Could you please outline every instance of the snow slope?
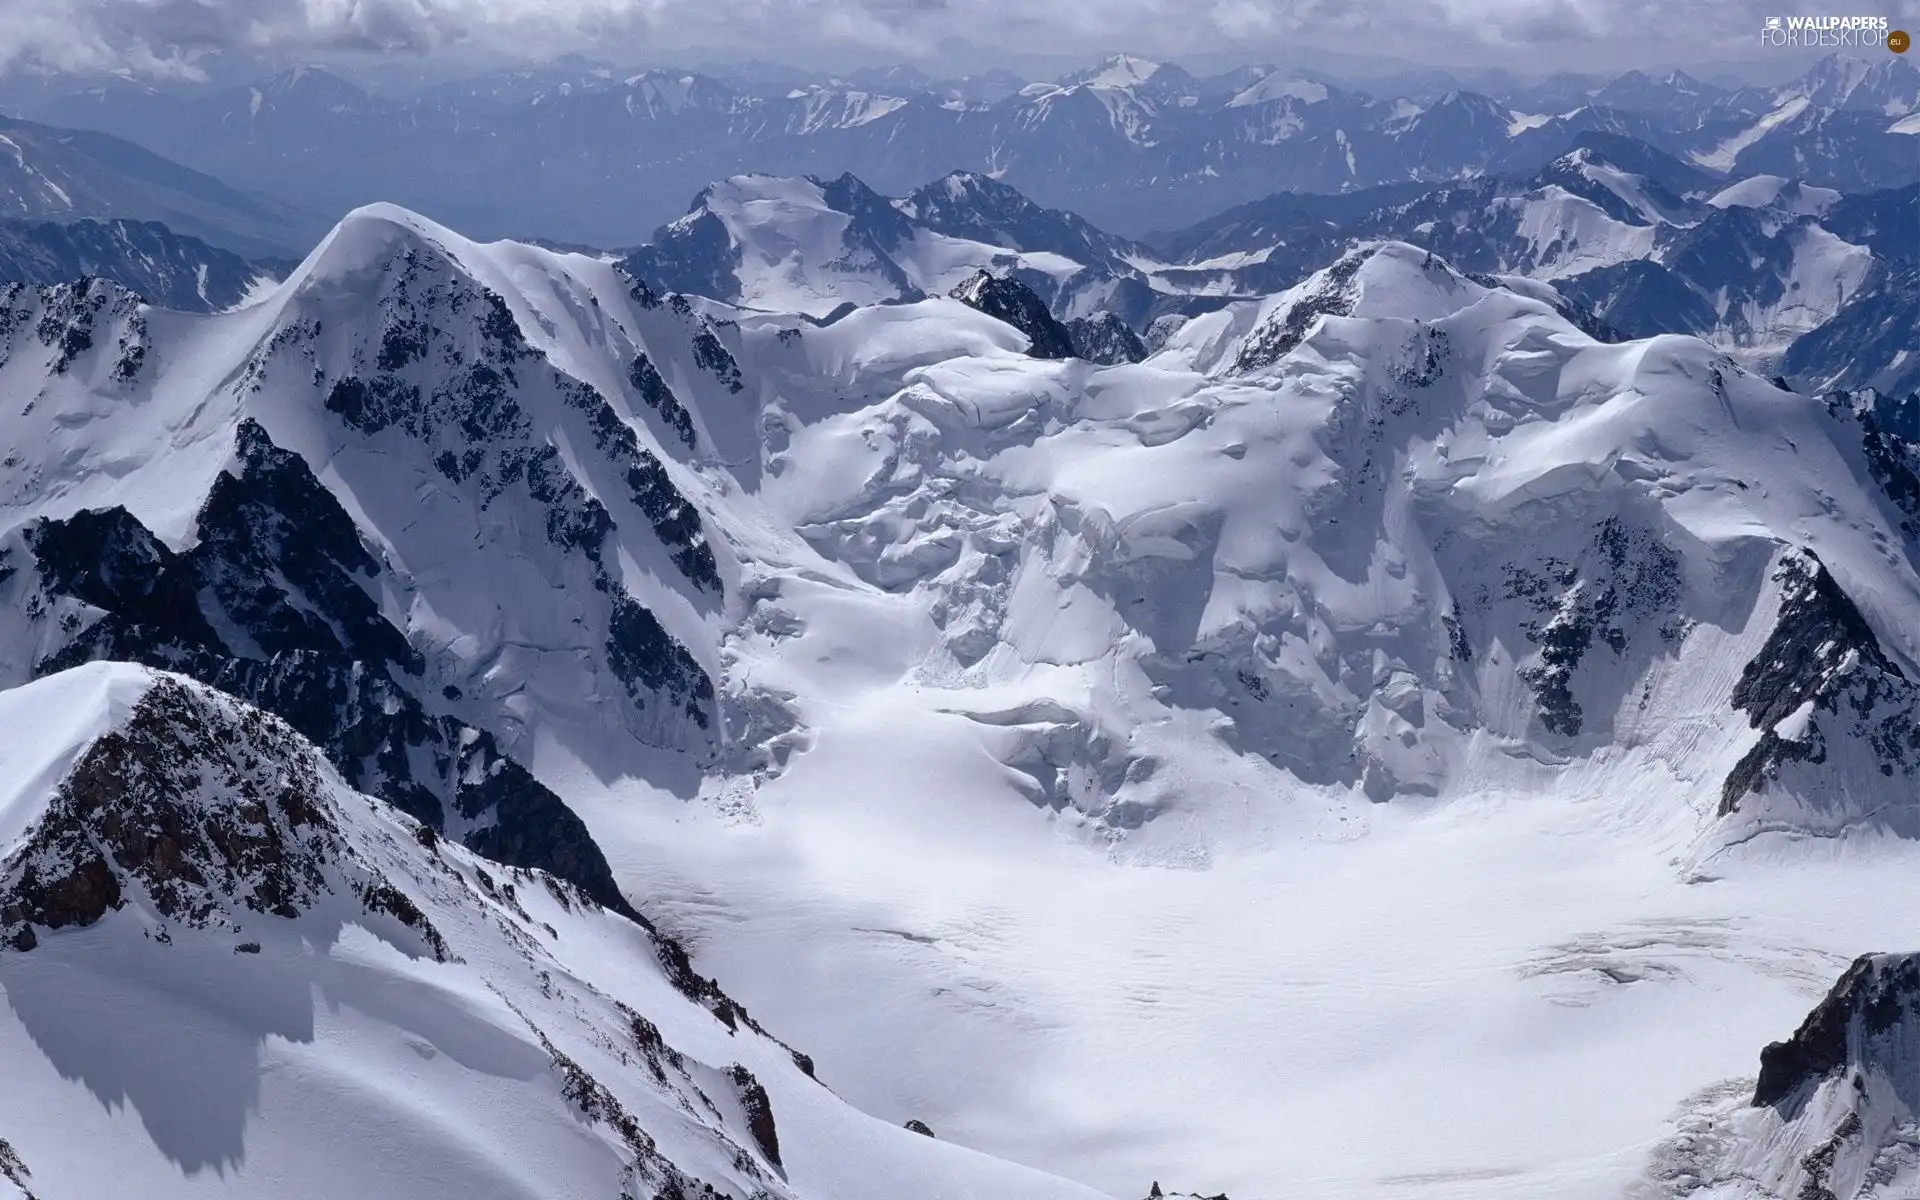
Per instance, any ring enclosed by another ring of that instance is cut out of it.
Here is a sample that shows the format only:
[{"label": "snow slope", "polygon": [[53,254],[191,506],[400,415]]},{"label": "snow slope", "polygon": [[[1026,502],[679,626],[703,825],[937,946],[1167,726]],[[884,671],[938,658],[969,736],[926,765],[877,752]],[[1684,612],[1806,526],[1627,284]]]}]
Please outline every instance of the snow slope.
[{"label": "snow slope", "polygon": [[[1027,335],[951,297],[855,307],[830,321],[655,294],[597,259],[471,241],[386,207],[356,214],[276,293],[240,313],[195,318],[106,304],[77,352],[41,296],[0,371],[16,460],[4,469],[17,575],[0,585],[15,680],[104,625],[101,581],[42,560],[37,522],[117,501],[182,557],[208,542],[208,490],[249,473],[245,419],[306,465],[373,551],[358,586],[423,662],[412,701],[488,735],[584,820],[622,891],[780,1035],[816,1055],[820,1078],[866,1112],[1126,1197],[1156,1179],[1211,1195],[1611,1198],[1648,1176],[1674,1109],[1750,1064],[1856,953],[1893,941],[1915,884],[1916,462],[1866,398],[1832,405],[1776,387],[1697,338],[1601,342],[1574,325],[1538,284],[1503,286],[1401,242],[1363,247],[1280,294],[1191,318],[1140,364],[1032,357]],[[634,689],[609,638],[619,588],[699,669]],[[381,402],[504,370],[516,419],[470,432],[460,418],[494,412],[491,389],[435,425]],[[247,608],[219,605],[228,658],[249,658]],[[500,466],[508,452],[556,471],[536,491]],[[629,467],[680,497],[628,495]]]},{"label": "snow slope", "polygon": [[1920,1128],[1916,1127],[1914,1036],[1920,1009],[1920,960],[1910,954],[1864,954],[1854,961],[1790,1036],[1767,1045],[1760,1057],[1760,1073],[1751,1089],[1730,1085],[1703,1093],[1681,1118],[1676,1132],[1659,1147],[1648,1196],[1694,1196],[1724,1200],[1772,1200],[1776,1197],[1828,1196],[1841,1200],[1890,1200],[1920,1191]]},{"label": "snow slope", "polygon": [[1724,171],[1732,169],[1741,152],[1767,136],[1776,129],[1791,122],[1810,107],[1811,101],[1805,95],[1794,95],[1747,127],[1724,139],[1710,150],[1693,152],[1690,157],[1696,163],[1711,170]]},{"label": "snow slope", "polygon": [[[1390,247],[1271,300],[1193,319],[1148,363],[1112,369],[1021,361],[906,305],[803,332],[807,363],[763,387],[784,399],[821,370],[870,402],[825,410],[786,401],[763,501],[821,557],[756,560],[756,610],[734,643],[733,695],[780,697],[805,730],[783,773],[711,784],[700,812],[656,808],[640,784],[582,804],[622,872],[661,880],[645,894],[701,942],[703,961],[796,1029],[862,1102],[1125,1194],[1154,1176],[1239,1195],[1612,1196],[1644,1177],[1671,1110],[1706,1085],[1751,1069],[1754,1051],[1861,947],[1892,932],[1910,854],[1885,843],[1915,830],[1905,751],[1883,761],[1841,686],[1816,670],[1741,690],[1803,627],[1782,573],[1803,546],[1837,575],[1890,662],[1914,661],[1904,620],[1917,591],[1901,513],[1874,477],[1855,418],[1775,388],[1696,340],[1595,343],[1542,303],[1472,282],[1410,247]],[[1911,699],[1884,683],[1865,711],[1904,730]],[[537,760],[582,797],[594,788],[552,753]],[[1393,1138],[1350,1114],[1392,1105]],[[1827,770],[1791,749],[1825,738]],[[1793,696],[1777,717],[1751,694]],[[886,1015],[847,1029],[847,1006]]]},{"label": "snow slope", "polygon": [[1756,208],[1774,206],[1795,215],[1821,215],[1838,199],[1841,194],[1832,189],[1813,187],[1772,175],[1755,175],[1732,184],[1709,199],[1707,203],[1715,207],[1739,206]]},{"label": "snow slope", "polygon": [[1063,318],[1090,315],[1108,306],[1123,282],[1147,292],[1145,250],[1099,231],[1074,215],[1042,208],[1001,183],[979,176],[956,172],[901,199],[883,197],[849,174],[832,181],[753,175],[734,176],[704,190],[686,216],[664,227],[623,261],[627,270],[656,287],[692,292],[751,309],[826,317],[845,304],[862,305],[944,295],[981,269],[1016,274],[1048,300]]},{"label": "snow slope", "polygon": [[937,1142],[857,1113],[810,1076],[808,1061],[758,1030],[732,1002],[683,972],[653,935],[547,876],[488,865],[380,803],[351,791],[287,726],[190,681],[120,665],[98,663],[0,695],[10,786],[0,810],[0,908],[6,915],[0,1039],[10,1070],[0,1097],[0,1126],[38,1196],[107,1195],[137,1179],[142,1196],[485,1196],[1092,1197],[1095,1193]]}]

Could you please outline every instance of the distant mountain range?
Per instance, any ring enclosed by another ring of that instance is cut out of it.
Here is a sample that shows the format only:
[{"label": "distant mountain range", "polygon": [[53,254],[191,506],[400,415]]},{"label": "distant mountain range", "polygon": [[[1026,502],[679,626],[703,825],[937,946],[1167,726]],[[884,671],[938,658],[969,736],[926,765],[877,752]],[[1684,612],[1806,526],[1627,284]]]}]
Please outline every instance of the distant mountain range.
[{"label": "distant mountain range", "polygon": [[327,227],[325,220],[286,203],[239,189],[118,137],[82,129],[54,127],[0,116],[0,218],[60,221],[124,219],[162,222],[175,233],[199,238],[243,255],[294,257],[304,253]]},{"label": "distant mountain range", "polygon": [[1632,139],[1588,132],[1569,153],[1524,176],[1484,176],[1438,186],[1396,185],[1329,197],[1277,195],[1229,211],[1196,226],[1152,239],[1178,268],[1161,272],[1169,285],[1259,295],[1284,287],[1358,240],[1392,237],[1429,247],[1463,269],[1543,279],[1627,336],[1688,332],[1752,356],[1774,355],[1836,314],[1880,271],[1910,255],[1908,230],[1920,228],[1920,185],[1849,195],[1768,174],[1728,182]]},{"label": "distant mountain range", "polygon": [[981,269],[1025,284],[1063,321],[1115,316],[1143,335],[1161,317],[1178,319],[1286,290],[1360,244],[1392,239],[1422,246],[1462,270],[1509,281],[1609,337],[1698,334],[1767,373],[1785,372],[1806,386],[1900,390],[1920,380],[1920,363],[1911,364],[1914,249],[1906,232],[1920,227],[1920,184],[1851,195],[1773,176],[1754,176],[1732,183],[1632,139],[1590,131],[1571,151],[1522,176],[1491,175],[1438,184],[1395,184],[1328,196],[1278,194],[1143,242],[1111,235],[1072,213],[1042,206],[1000,180],[958,172],[889,200],[857,178],[734,176],[703,189],[688,212],[621,259],[623,269],[654,286],[764,310],[801,312],[825,321],[858,304],[905,302],[945,294]]},{"label": "distant mountain range", "polygon": [[[1575,320],[1622,337],[1697,333],[1756,366],[1813,387],[1901,391],[1920,382],[1908,320],[1920,304],[1911,234],[1920,224],[1920,168],[1920,74],[1902,60],[1827,59],[1778,89],[1722,88],[1684,76],[1557,77],[1497,98],[1458,89],[1389,106],[1303,75],[1253,68],[1201,80],[1165,64],[1124,56],[1052,83],[932,81],[901,69],[777,90],[770,81],[652,73],[619,78],[577,60],[427,88],[405,101],[377,98],[322,70],[301,69],[249,88],[162,89],[120,78],[75,93],[47,83],[30,96],[38,108],[113,126],[242,179],[265,174],[309,197],[377,187],[475,227],[526,222],[553,248],[611,259],[657,288],[828,320],[850,305],[944,296],[979,272],[1017,279],[1063,322],[1102,322],[1103,355],[1127,355],[1155,322],[1285,290],[1361,243],[1392,239],[1428,248],[1465,272],[1526,280]],[[0,125],[0,280],[39,285],[97,274],[167,307],[208,312],[237,304],[259,280],[283,276],[317,220],[106,133],[12,120]],[[1153,201],[1162,232],[1126,237],[1049,198],[1068,195],[1106,212],[1159,194],[1186,170],[1201,195],[1260,160],[1259,174],[1321,189],[1275,191],[1171,229],[1193,199]],[[699,179],[692,207],[625,252],[591,248],[638,241],[633,223],[670,179],[726,157],[802,158],[866,158],[877,174],[729,174]],[[928,143],[965,159],[969,121],[1010,120],[986,156],[994,167],[900,180],[918,154],[910,113],[926,106],[960,124]],[[543,170],[507,169],[495,159],[517,144]],[[640,171],[656,141],[678,157],[655,172]],[[438,120],[457,126],[430,144],[417,139]],[[1234,137],[1204,135],[1209,122],[1237,123]],[[887,155],[860,149],[868,137],[891,139]],[[638,156],[605,141],[637,136]],[[614,172],[590,186],[579,171]],[[420,169],[444,153],[447,171]],[[1778,160],[1791,171],[1748,170]]]},{"label": "distant mountain range", "polygon": [[1595,131],[1634,138],[1717,176],[1771,173],[1849,192],[1920,182],[1920,72],[1900,57],[1831,57],[1779,88],[1719,87],[1675,71],[1657,79],[1635,72],[1605,82],[1561,76],[1494,96],[1419,80],[1413,96],[1374,95],[1295,71],[1253,66],[1202,78],[1171,65],[1124,55],[1054,81],[1023,83],[1005,75],[939,82],[899,69],[824,81],[657,70],[627,74],[581,62],[492,74],[399,97],[373,95],[322,69],[299,68],[250,85],[184,90],[121,78],[44,82],[14,102],[37,120],[117,134],[243,186],[276,190],[333,213],[377,198],[407,203],[487,236],[540,236],[605,245],[629,245],[711,180],[749,171],[831,178],[848,172],[894,195],[957,169],[997,178],[1048,206],[1074,210],[1103,227],[1132,236],[1182,225],[1279,190],[1336,194],[1384,184],[1535,171]]}]

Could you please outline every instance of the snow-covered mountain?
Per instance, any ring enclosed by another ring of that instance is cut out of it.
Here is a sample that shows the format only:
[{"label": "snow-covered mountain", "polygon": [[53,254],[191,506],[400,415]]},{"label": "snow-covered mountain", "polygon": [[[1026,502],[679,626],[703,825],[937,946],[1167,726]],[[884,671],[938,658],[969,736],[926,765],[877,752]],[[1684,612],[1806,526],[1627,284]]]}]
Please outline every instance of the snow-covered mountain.
[{"label": "snow-covered mountain", "polygon": [[82,129],[62,129],[0,116],[0,219],[68,223],[80,220],[162,222],[175,233],[203,240],[228,251],[257,256],[283,256],[304,253],[325,224],[283,203],[241,191],[121,139]]},{"label": "snow-covered mountain", "polygon": [[1890,395],[1905,395],[1920,389],[1920,347],[1915,346],[1914,330],[1920,327],[1920,265],[1911,259],[1876,262],[1859,287],[1830,320],[1794,341],[1782,359],[1782,370],[1818,389],[1845,389],[1872,388]]},{"label": "snow-covered mountain", "polygon": [[[1348,250],[1284,289],[1155,324],[1144,361],[1097,362],[1019,279],[968,273],[955,294],[870,293],[821,317],[834,261],[862,288],[884,264],[847,255],[897,218],[917,240],[922,201],[729,181],[695,212],[761,305],[682,294],[604,257],[468,239],[392,205],[357,210],[273,290],[231,313],[170,313],[99,281],[7,292],[0,364],[0,678],[27,713],[114,660],[190,677],[284,720],[340,778],[331,813],[387,802],[427,827],[457,870],[548,871],[609,912],[592,936],[540,909],[564,946],[637,933],[643,912],[768,1030],[814,1056],[820,1080],[875,1117],[1126,1196],[1161,1178],[1209,1195],[1617,1198],[1676,1104],[1732,1072],[1830,970],[1899,920],[1920,764],[1920,426],[1894,397],[1790,392],[1699,337],[1624,338],[1589,323],[1547,282],[1471,270],[1391,238]],[[802,1179],[795,1144],[857,1145],[828,1121],[789,1135],[790,1073],[775,1042],[736,1060],[569,959],[567,970],[643,1014],[702,1071],[741,1061],[769,1096],[788,1179],[763,1169],[768,1195],[864,1195]],[[605,1016],[584,989],[535,1009],[520,966],[498,986],[690,1176],[752,1194],[725,1144],[690,1166],[624,1090],[542,1021]],[[341,836],[405,893],[471,966],[483,939],[401,878],[424,861],[413,823],[379,807]],[[132,979],[110,914],[96,935],[36,920],[31,960]],[[1070,1195],[1033,1175],[988,1187],[923,1156],[888,1194]],[[1593,204],[1735,210],[1595,170]],[[717,1082],[689,1118],[756,1157]],[[1852,888],[1883,898],[1809,928],[1806,897]],[[41,1136],[0,1129],[35,1180],[59,1170]],[[22,1043],[43,1101],[66,1061]],[[1820,862],[1850,852],[1894,866],[1823,876]],[[1351,1115],[1391,1102],[1403,1138]],[[228,910],[267,954],[266,917]],[[76,743],[17,722],[35,752]],[[549,1054],[516,1079],[543,1098]],[[152,1155],[130,1123],[108,1142]],[[217,961],[245,970],[221,929]]]},{"label": "snow-covered mountain", "polygon": [[[1656,76],[1644,71],[1631,70],[1606,82],[1587,97],[1596,106],[1661,115],[1690,124],[1697,123],[1705,113],[1725,103],[1726,91],[1697,79],[1682,70],[1672,70]],[[1564,108],[1570,96],[1536,96]]]},{"label": "snow-covered mountain", "polygon": [[[1899,385],[1882,367],[1909,339],[1891,332],[1864,348],[1855,343],[1860,320],[1886,317],[1885,289],[1897,286],[1910,239],[1891,234],[1920,222],[1920,204],[1913,187],[1850,196],[1775,176],[1753,176],[1730,185],[1637,141],[1593,133],[1572,151],[1524,177],[1492,177],[1419,190],[1377,189],[1335,198],[1274,196],[1158,239],[1166,256],[1185,264],[1156,270],[1162,286],[1215,286],[1232,294],[1258,293],[1285,285],[1363,239],[1392,237],[1427,246],[1466,269],[1545,280],[1570,302],[1631,337],[1680,332],[1705,337],[1757,363],[1777,366],[1795,341],[1839,321],[1787,362],[1794,377],[1818,388]],[[1861,371],[1845,370],[1852,356],[1813,349],[1825,341],[1844,338],[1860,352]]]},{"label": "snow-covered mountain", "polygon": [[38,89],[29,116],[126,137],[217,176],[339,210],[385,198],[435,212],[475,232],[627,247],[711,181],[747,172],[831,179],[850,172],[880,191],[897,195],[957,169],[1002,180],[1048,207],[1068,209],[1130,237],[1179,226],[1278,190],[1336,193],[1396,182],[1531,172],[1596,132],[1636,138],[1716,172],[1772,173],[1848,190],[1913,183],[1914,68],[1895,56],[1821,59],[1795,84],[1759,93],[1722,91],[1674,72],[1657,81],[1632,73],[1607,83],[1497,96],[1457,86],[1399,96],[1390,77],[1373,93],[1300,71],[1253,66],[1202,79],[1172,64],[1123,55],[1049,81],[932,81],[912,71],[868,72],[847,79],[789,70],[716,76],[674,69],[628,73],[580,62],[485,75],[464,84],[377,96],[319,68],[301,68],[240,87],[179,89],[124,80],[73,80],[68,92]]},{"label": "snow-covered mountain", "polygon": [[1640,143],[1592,134],[1579,148],[1523,179],[1488,177],[1462,184],[1382,188],[1332,197],[1278,195],[1160,239],[1161,252],[1108,234],[1073,214],[1042,208],[1002,182],[957,172],[895,200],[881,196],[850,175],[831,181],[741,175],[704,189],[688,213],[621,260],[626,271],[655,285],[754,308],[827,318],[849,306],[943,295],[980,270],[1019,280],[1064,321],[1116,319],[1138,334],[1168,314],[1189,315],[1291,286],[1359,242],[1393,237],[1431,247],[1462,267],[1483,273],[1523,275],[1561,285],[1565,301],[1631,333],[1696,332],[1739,350],[1776,357],[1793,338],[1833,316],[1868,273],[1875,254],[1796,217],[1807,204],[1827,209],[1838,194],[1765,184],[1734,188]]},{"label": "snow-covered mountain", "polygon": [[[1522,173],[1439,184],[1399,184],[1325,197],[1282,192],[1228,210],[1187,228],[1158,234],[1153,242],[1173,261],[1196,264],[1238,258],[1248,269],[1251,286],[1270,281],[1251,272],[1252,265],[1274,259],[1286,264],[1368,235],[1415,239],[1425,236],[1455,239],[1454,251],[1488,268],[1500,265],[1564,274],[1586,260],[1630,254],[1645,248],[1617,228],[1692,221],[1704,211],[1701,203],[1728,189],[1725,181],[1632,138],[1592,130],[1578,135],[1571,150]],[[1291,253],[1275,255],[1272,248],[1292,246]]]},{"label": "snow-covered mountain", "polygon": [[692,974],[679,947],[549,875],[490,863],[348,785],[288,724],[191,680],[119,663],[77,667],[0,694],[0,971],[7,1086],[0,1090],[0,1176],[17,1196],[100,1196],[137,1184],[141,1196],[356,1196],[889,1198],[1009,1196],[1096,1200],[1092,1191],[939,1142],[857,1112],[815,1079],[812,1061],[775,1039],[710,981]]},{"label": "snow-covered mountain", "polygon": [[[23,402],[10,413],[4,483],[13,604],[0,615],[18,652],[0,667],[12,681],[95,658],[129,659],[187,672],[278,713],[326,749],[350,781],[496,858],[555,871],[612,907],[624,907],[603,858],[575,817],[500,747],[558,718],[584,737],[615,728],[638,749],[710,746],[715,722],[709,625],[724,592],[714,549],[673,479],[701,441],[681,400],[693,372],[724,389],[731,359],[705,319],[639,304],[605,263],[595,279],[626,312],[618,373],[568,376],[528,343],[506,300],[404,215],[373,211],[345,221],[293,276],[257,305],[205,319],[154,309],[105,280],[5,291],[0,387]],[[660,327],[651,359],[638,338],[645,323]],[[653,431],[645,442],[627,421],[641,412]],[[564,455],[554,442],[562,425],[573,431]]]},{"label": "snow-covered mountain", "polygon": [[1112,312],[1140,326],[1180,299],[1152,281],[1156,258],[1143,247],[1105,233],[1074,214],[1042,208],[1002,182],[957,172],[898,199],[884,198],[851,174],[832,180],[738,175],[702,190],[686,215],[656,231],[653,239],[621,260],[625,271],[662,289],[703,295],[745,307],[826,317],[845,306],[910,300],[949,293],[980,270],[1018,278],[1064,320]]},{"label": "snow-covered mountain", "polygon": [[286,271],[285,263],[252,261],[191,237],[177,235],[159,222],[81,220],[68,223],[0,221],[0,281],[37,286],[58,284],[95,275],[134,292],[160,306],[186,311],[212,311],[236,306]]},{"label": "snow-covered mountain", "polygon": [[1920,955],[1866,954],[1857,958],[1788,1038],[1765,1046],[1754,1085],[1709,1096],[1683,1119],[1681,1130],[1658,1147],[1648,1196],[1698,1197],[1702,1200],[1775,1200],[1816,1196],[1844,1200],[1890,1200],[1920,1191],[1920,1062],[1916,1062],[1916,1034],[1920,1034]]}]

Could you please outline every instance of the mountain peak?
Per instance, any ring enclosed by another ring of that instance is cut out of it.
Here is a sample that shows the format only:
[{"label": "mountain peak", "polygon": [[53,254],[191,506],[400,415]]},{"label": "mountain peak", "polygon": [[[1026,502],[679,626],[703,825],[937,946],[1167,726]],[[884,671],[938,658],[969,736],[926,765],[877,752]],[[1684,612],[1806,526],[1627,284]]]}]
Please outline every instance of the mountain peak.
[{"label": "mountain peak", "polygon": [[115,663],[93,665],[3,694],[6,707],[63,714],[65,738],[33,749],[66,767],[53,779],[44,770],[0,812],[0,823],[13,834],[0,875],[0,944],[30,952],[46,931],[93,924],[110,912],[137,902],[156,919],[193,928],[238,928],[248,912],[294,919],[331,894],[358,896],[369,913],[390,912],[417,929],[437,958],[446,958],[445,944],[417,909],[341,840],[341,819],[329,791],[338,786],[318,752],[283,722],[190,680]]},{"label": "mountain peak", "polygon": [[[970,1194],[1091,1200],[1095,1193],[990,1159],[958,1167],[913,1133],[874,1123],[816,1082],[811,1060],[777,1040],[651,926],[608,912],[551,875],[485,861],[346,784],[290,725],[230,696],[177,675],[106,663],[69,670],[0,694],[0,764],[32,773],[0,777],[0,955],[8,980],[7,1034],[27,1032],[58,1066],[138,1119],[111,1144],[161,1172],[331,1160],[326,1172],[301,1184],[302,1195],[365,1196],[427,1165],[487,1196],[562,1195],[828,1197]],[[87,1181],[127,1168],[77,1165],[52,1152],[88,1091],[72,1086],[46,1093],[55,1120],[22,1120],[16,1104],[0,1152],[0,1195],[96,1194]],[[9,1076],[10,1100],[52,1069],[36,1054]],[[809,1174],[798,1188],[786,1182],[782,1155],[804,1156]],[[262,1075],[282,1102],[259,1105]],[[493,1147],[513,1146],[531,1169]]]},{"label": "mountain peak", "polygon": [[1895,116],[1911,111],[1920,97],[1920,70],[1900,56],[1885,55],[1870,59],[1863,56],[1835,54],[1817,61],[1803,76],[1780,91],[1782,101],[1803,95],[1811,104],[1825,108],[1875,109]]},{"label": "mountain peak", "polygon": [[986,270],[981,270],[951,291],[952,297],[1019,330],[1029,338],[1029,355],[1036,358],[1061,359],[1074,357],[1075,349],[1071,332],[1055,318],[1032,290],[1015,279],[995,276]]},{"label": "mountain peak", "polygon": [[1261,370],[1274,364],[1305,341],[1320,317],[1382,317],[1423,321],[1437,320],[1465,308],[1487,293],[1487,287],[1466,278],[1433,252],[1403,242],[1387,241],[1357,247],[1287,291],[1263,303],[1256,324],[1241,342],[1231,370],[1242,373]]},{"label": "mountain peak", "polygon": [[343,217],[308,256],[289,281],[304,287],[318,287],[343,281],[383,269],[395,254],[411,249],[427,249],[452,259],[456,256],[453,248],[471,245],[466,239],[424,216],[389,202],[376,202],[356,208]]},{"label": "mountain peak", "polygon": [[1112,56],[1091,68],[1062,77],[1061,84],[1087,86],[1099,88],[1127,88],[1146,83],[1165,69],[1166,64],[1150,59],[1123,53]]},{"label": "mountain peak", "polygon": [[1752,1101],[1755,1106],[1781,1106],[1850,1065],[1882,1069],[1889,1065],[1877,1052],[1876,1042],[1898,1032],[1910,1037],[1920,1036],[1920,954],[1871,954],[1857,958],[1789,1039],[1765,1047]]},{"label": "mountain peak", "polygon": [[1326,100],[1330,93],[1326,85],[1290,71],[1274,70],[1249,86],[1236,93],[1228,103],[1228,107],[1246,107],[1286,100],[1294,100],[1311,104]]},{"label": "mountain peak", "polygon": [[901,201],[903,211],[922,220],[933,218],[943,209],[964,208],[976,216],[1001,216],[1038,209],[1038,205],[1015,187],[990,175],[969,171],[955,171],[918,189]]}]

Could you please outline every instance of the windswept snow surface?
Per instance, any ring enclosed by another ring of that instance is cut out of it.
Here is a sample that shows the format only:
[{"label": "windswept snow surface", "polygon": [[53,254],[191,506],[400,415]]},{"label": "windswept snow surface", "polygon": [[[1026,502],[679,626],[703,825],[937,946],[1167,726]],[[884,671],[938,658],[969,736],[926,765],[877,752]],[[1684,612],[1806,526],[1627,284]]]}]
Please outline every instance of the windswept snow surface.
[{"label": "windswept snow surface", "polygon": [[1519,210],[1516,234],[1537,266],[1533,274],[1544,279],[1561,278],[1625,261],[1648,257],[1653,250],[1658,227],[1652,224],[1631,225],[1615,219],[1591,201],[1556,185],[1548,185],[1536,195],[1496,199],[1497,206]]},{"label": "windswept snow surface", "polygon": [[[471,705],[587,821],[627,893],[775,1034],[815,1056],[821,1081],[871,1115],[1132,1200],[1150,1183],[1252,1199],[1613,1200],[1648,1176],[1679,1109],[1754,1068],[1857,952],[1906,944],[1920,882],[1911,748],[1849,725],[1853,701],[1901,731],[1914,701],[1878,664],[1920,664],[1920,586],[1895,495],[1877,482],[1854,417],[1773,386],[1695,338],[1596,342],[1541,300],[1469,279],[1418,248],[1392,243],[1352,254],[1284,293],[1187,320],[1144,364],[1031,359],[1018,331],[947,297],[859,308],[827,324],[720,304],[643,298],[606,263],[509,244],[477,246],[408,213],[358,213],[269,299],[219,317],[149,313],[155,364],[131,401],[93,357],[52,372],[53,350],[25,340],[0,379],[41,405],[5,421],[21,454],[0,533],[44,511],[120,501],[180,539],[242,413],[254,412],[337,493],[370,540],[392,543],[390,611],[437,669],[511,642],[515,622],[571,637],[507,566],[530,509],[412,529],[404,496],[440,490],[422,461],[399,466],[413,491],[375,492],[371,442],[319,409],[314,376],[345,369],[336,326],[379,321],[377,267],[403,248],[490,289],[551,370],[600,390],[705,522],[722,598],[696,598],[626,509],[609,544],[625,583],[714,676],[718,746],[638,747],[618,720],[578,730],[610,697],[587,643],[572,643],[493,709]],[[275,1057],[251,1109],[276,1130],[276,1089],[308,1077],[319,1049],[371,1034],[343,1004]],[[622,382],[641,345],[691,412],[697,447],[675,443]],[[42,1066],[32,1095],[65,1095],[127,1160],[161,1166],[123,1108],[103,1109]],[[516,392],[583,480],[604,480],[532,362]],[[1791,581],[1849,596],[1863,632],[1831,662]],[[291,322],[318,314],[328,331],[254,376],[245,366]],[[1777,713],[1733,696],[1756,663],[1794,703]],[[977,1199],[1072,1194],[1034,1176],[1004,1177]],[[686,339],[705,334],[738,375],[701,366]],[[1782,746],[1820,737],[1818,763]]]},{"label": "windswept snow surface", "polygon": [[[119,664],[92,664],[0,695],[8,768],[19,767],[16,735],[32,736],[39,755],[85,755],[108,733],[162,756],[211,733],[234,759],[187,759],[207,794],[169,798],[188,805],[236,804],[234,764],[263,765],[264,805],[285,812],[243,822],[238,841],[287,820],[286,843],[268,862],[300,872],[311,862],[324,884],[294,912],[257,912],[217,892],[209,914],[185,920],[130,868],[122,873],[125,904],[89,925],[46,933],[32,948],[0,947],[1,1130],[38,1196],[253,1197],[603,1197],[683,1193],[703,1179],[733,1195],[826,1200],[1023,1196],[1097,1200],[1096,1192],[932,1140],[856,1112],[804,1072],[778,1041],[719,1017],[675,988],[645,931],[537,875],[488,864],[445,842],[423,842],[410,818],[345,788],[297,738],[198,685]],[[44,821],[59,777],[38,774],[0,798],[0,861],[10,874],[19,831]],[[381,883],[383,899],[361,911],[348,881],[357,872]],[[190,830],[186,865],[216,883],[228,861],[195,859]],[[772,1139],[755,1133],[751,1091],[771,1115]],[[170,708],[157,719],[144,708],[157,693]],[[119,795],[88,793],[111,813]]]},{"label": "windswept snow surface", "polygon": [[1808,186],[1776,175],[1753,175],[1731,185],[1707,200],[1708,204],[1718,208],[1735,207],[1763,208],[1773,206],[1795,215],[1821,215],[1839,199],[1841,194],[1833,189]]}]

